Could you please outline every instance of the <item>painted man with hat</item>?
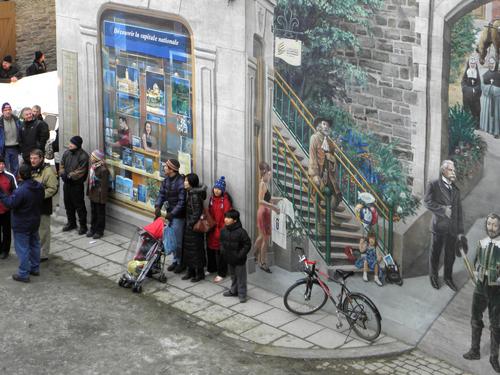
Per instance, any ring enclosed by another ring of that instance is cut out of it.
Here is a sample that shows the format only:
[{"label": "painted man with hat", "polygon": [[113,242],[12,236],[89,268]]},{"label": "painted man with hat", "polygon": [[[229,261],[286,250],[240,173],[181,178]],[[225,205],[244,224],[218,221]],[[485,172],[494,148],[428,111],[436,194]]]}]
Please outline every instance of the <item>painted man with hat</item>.
[{"label": "painted man with hat", "polygon": [[87,190],[87,194],[91,203],[91,227],[86,236],[97,240],[103,236],[105,227],[106,205],[108,196],[109,180],[110,173],[105,163],[105,156],[103,152],[99,150],[94,150],[91,155],[90,160],[91,164],[89,174]]},{"label": "painted man with hat", "polygon": [[[330,136],[331,132],[331,124],[330,120],[323,118],[317,118],[314,122],[316,132],[310,137],[309,154],[309,158],[308,173],[314,183],[323,191],[327,186],[330,190],[332,195],[331,202],[332,210],[339,211],[344,211],[344,207],[339,206],[342,199],[342,195],[337,180],[336,172],[337,168],[337,163],[335,157],[336,146]],[[325,209],[326,202],[320,202],[322,217]]]},{"label": "painted man with hat", "polygon": [[18,69],[13,63],[13,59],[11,55],[6,55],[3,59],[0,68],[0,79],[4,80],[8,80],[11,82],[15,82],[22,77],[22,74]]},{"label": "painted man with hat", "polygon": [[478,59],[477,55],[471,55],[463,75],[461,84],[463,97],[463,103],[464,109],[470,111],[474,118],[476,130],[479,128],[479,123],[481,108],[480,100],[482,91],[481,88],[481,79],[478,67]]},{"label": "painted man with hat", "polygon": [[500,135],[500,72],[498,72],[498,65],[496,61],[493,57],[490,57],[488,61],[488,66],[489,70],[482,77],[483,82],[482,89],[480,123],[480,129],[495,136],[497,139]]},{"label": "painted man with hat", "polygon": [[158,197],[155,204],[155,218],[161,217],[162,206],[166,211],[166,218],[169,222],[169,225],[173,227],[177,242],[177,247],[174,256],[174,260],[167,270],[177,273],[181,273],[186,267],[181,263],[182,255],[182,244],[184,228],[186,192],[184,186],[184,176],[179,174],[180,162],[175,159],[168,159],[164,165],[164,172],[166,176],[161,185]]},{"label": "painted man with hat", "polygon": [[60,167],[59,174],[64,183],[63,187],[64,201],[67,217],[67,224],[63,227],[63,231],[69,231],[77,228],[76,221],[76,213],[78,213],[80,227],[78,233],[81,235],[86,234],[88,230],[87,225],[87,213],[84,198],[84,185],[87,178],[89,165],[89,155],[82,149],[83,139],[77,135],[71,138],[67,148],[62,157]]}]

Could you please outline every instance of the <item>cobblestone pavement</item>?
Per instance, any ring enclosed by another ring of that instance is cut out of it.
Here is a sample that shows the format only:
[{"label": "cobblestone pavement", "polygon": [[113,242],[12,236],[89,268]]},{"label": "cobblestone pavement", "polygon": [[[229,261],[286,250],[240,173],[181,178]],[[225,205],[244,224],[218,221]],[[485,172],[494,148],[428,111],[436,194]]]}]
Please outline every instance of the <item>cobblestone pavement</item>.
[{"label": "cobblestone pavement", "polygon": [[[228,282],[218,285],[208,281],[193,284],[169,273],[168,284],[154,282],[146,283],[143,294],[174,308],[199,327],[206,329],[214,335],[221,335],[231,340],[243,350],[257,354],[268,354],[283,357],[306,358],[307,370],[339,374],[460,374],[465,373],[444,362],[428,356],[417,350],[409,351],[410,347],[390,337],[382,335],[374,345],[355,337],[346,337],[346,330],[334,330],[336,318],[330,315],[318,313],[306,318],[297,317],[284,309],[282,297],[249,284],[249,301],[245,304],[239,304],[237,299],[225,298],[221,296]],[[123,265],[127,248],[130,240],[125,237],[109,232],[100,240],[91,240],[74,232],[61,232],[61,223],[53,222],[52,255],[79,267],[81,274],[90,276],[96,274],[116,282],[124,269]],[[365,359],[373,356],[387,356],[382,359]],[[345,359],[345,358],[367,357],[363,359]],[[329,360],[317,360],[323,357]],[[386,357],[392,354],[396,357]]]}]

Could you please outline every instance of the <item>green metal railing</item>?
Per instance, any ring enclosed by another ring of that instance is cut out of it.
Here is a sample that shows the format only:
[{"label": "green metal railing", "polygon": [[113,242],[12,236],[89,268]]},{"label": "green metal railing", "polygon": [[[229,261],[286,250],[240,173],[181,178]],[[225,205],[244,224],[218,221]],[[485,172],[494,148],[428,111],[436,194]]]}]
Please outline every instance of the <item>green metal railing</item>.
[{"label": "green metal railing", "polygon": [[[375,205],[379,216],[378,224],[372,229],[375,231],[380,250],[384,253],[392,254],[393,246],[393,208],[387,205],[384,201],[366,180],[363,175],[353,164],[341,149],[335,143],[335,157],[337,161],[339,186],[343,195],[343,200],[347,207],[354,213],[354,208],[358,201],[358,192],[370,192],[376,199]],[[297,142],[301,148],[305,155],[309,156],[309,141],[315,130],[313,125],[314,117],[290,86],[286,82],[280,74],[275,71],[274,96],[274,112],[286,127]]]},{"label": "green metal railing", "polygon": [[[274,151],[273,180],[276,186],[280,191],[281,195],[285,197],[293,204],[296,214],[296,219],[304,229],[316,248],[327,264],[331,264],[331,231],[332,227],[331,218],[331,204],[330,200],[331,196],[327,193],[320,191],[310,178],[307,172],[288,145],[282,135],[278,128],[274,127],[274,136],[273,140],[275,148]],[[320,201],[325,201],[325,213],[320,212]],[[322,216],[326,217],[323,225]],[[322,230],[325,234],[319,234]]]}]

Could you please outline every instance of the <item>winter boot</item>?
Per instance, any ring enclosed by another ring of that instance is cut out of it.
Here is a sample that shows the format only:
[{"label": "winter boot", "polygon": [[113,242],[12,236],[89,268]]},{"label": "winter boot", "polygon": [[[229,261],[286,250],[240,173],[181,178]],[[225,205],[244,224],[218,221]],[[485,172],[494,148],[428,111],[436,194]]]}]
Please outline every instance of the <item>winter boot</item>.
[{"label": "winter boot", "polygon": [[469,360],[479,360],[480,358],[480,344],[482,329],[481,327],[474,327],[473,325],[472,330],[471,348],[467,353],[463,354],[463,358]]},{"label": "winter boot", "polygon": [[383,286],[383,285],[378,276],[376,274],[374,277],[374,282],[379,286]]},{"label": "winter boot", "polygon": [[185,275],[180,278],[183,280],[187,280],[192,278],[195,277],[195,270],[191,268],[188,268],[188,270]]},{"label": "winter boot", "polygon": [[490,356],[489,361],[493,369],[498,373],[500,373],[500,366],[498,358],[499,354],[499,348],[500,330],[497,330],[495,333],[494,330],[491,330],[490,339]]},{"label": "winter boot", "polygon": [[198,282],[204,279],[205,278],[204,269],[205,268],[199,268],[195,270],[195,275],[191,280],[191,282]]}]

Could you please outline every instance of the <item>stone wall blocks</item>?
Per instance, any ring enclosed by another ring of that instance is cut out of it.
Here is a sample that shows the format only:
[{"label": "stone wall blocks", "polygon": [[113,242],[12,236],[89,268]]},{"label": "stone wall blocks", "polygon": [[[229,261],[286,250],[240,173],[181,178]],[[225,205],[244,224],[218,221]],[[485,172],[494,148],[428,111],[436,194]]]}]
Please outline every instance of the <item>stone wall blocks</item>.
[{"label": "stone wall blocks", "polygon": [[375,49],[372,54],[374,60],[386,63],[387,62],[389,62],[389,54],[385,52],[376,51]]},{"label": "stone wall blocks", "polygon": [[360,47],[365,48],[375,48],[375,42],[374,38],[370,37],[360,37],[359,39],[359,43]]},{"label": "stone wall blocks", "polygon": [[358,95],[357,98],[357,102],[362,105],[368,107],[372,107],[373,105],[373,97],[371,97],[363,95]]},{"label": "stone wall blocks", "polygon": [[371,59],[372,57],[372,51],[371,49],[363,48],[357,52],[357,56],[360,58],[367,59]]},{"label": "stone wall blocks", "polygon": [[393,87],[393,83],[391,81],[387,81],[381,80],[379,82],[379,86],[382,87]]},{"label": "stone wall blocks", "polygon": [[393,106],[392,102],[387,100],[375,99],[374,102],[374,106],[379,109],[390,112],[394,111],[393,110]]},{"label": "stone wall blocks", "polygon": [[375,96],[380,97],[382,93],[382,89],[381,88],[374,85],[369,85],[371,84],[367,85],[367,89],[366,92],[371,95]]},{"label": "stone wall blocks", "polygon": [[385,122],[390,124],[396,126],[402,127],[404,124],[404,119],[401,115],[394,113],[390,112],[380,111],[379,114],[379,119],[381,122]]},{"label": "stone wall blocks", "polygon": [[390,57],[389,62],[396,65],[405,66],[410,66],[410,57],[405,55],[401,55],[392,54]]},{"label": "stone wall blocks", "polygon": [[402,80],[394,79],[393,83],[393,87],[398,88],[400,88],[406,90],[412,90],[413,86],[413,85],[410,81],[406,81]]},{"label": "stone wall blocks", "polygon": [[382,74],[385,76],[393,78],[398,78],[399,76],[399,68],[396,66],[389,64],[384,64],[382,71]]},{"label": "stone wall blocks", "polygon": [[376,14],[375,17],[375,23],[376,25],[385,26],[389,23],[388,22],[387,18],[379,14]]},{"label": "stone wall blocks", "polygon": [[378,37],[384,37],[384,33],[382,28],[377,26],[371,28],[371,33],[372,31],[373,36]]},{"label": "stone wall blocks", "polygon": [[383,42],[379,40],[377,43],[377,48],[383,51],[388,52],[393,52],[393,45],[390,43],[386,43],[388,42],[384,41]]},{"label": "stone wall blocks", "polygon": [[383,34],[386,39],[399,40],[400,40],[401,35],[399,30],[395,29],[389,29],[385,30],[384,34]]},{"label": "stone wall blocks", "polygon": [[408,29],[408,31],[411,27],[411,25],[409,21],[407,20],[400,20],[398,24],[398,28],[404,29]]},{"label": "stone wall blocks", "polygon": [[[384,88],[386,87],[382,88],[382,95],[385,99],[386,98],[397,101],[402,101],[402,94],[403,94],[401,89],[389,88]],[[408,103],[411,104],[413,103]]]},{"label": "stone wall blocks", "polygon": [[418,94],[415,92],[405,92],[403,96],[404,96],[404,102],[411,105],[416,105],[418,100]]},{"label": "stone wall blocks", "polygon": [[359,61],[360,66],[370,69],[371,69],[377,72],[381,72],[383,67],[383,65],[381,62],[377,62],[372,60],[360,60],[360,63]]},{"label": "stone wall blocks", "polygon": [[388,27],[394,28],[396,27],[396,23],[397,23],[395,19],[389,19],[388,22]]},{"label": "stone wall blocks", "polygon": [[378,110],[369,108],[367,108],[365,109],[366,117],[369,118],[374,119],[378,119],[379,115],[379,114]]}]

